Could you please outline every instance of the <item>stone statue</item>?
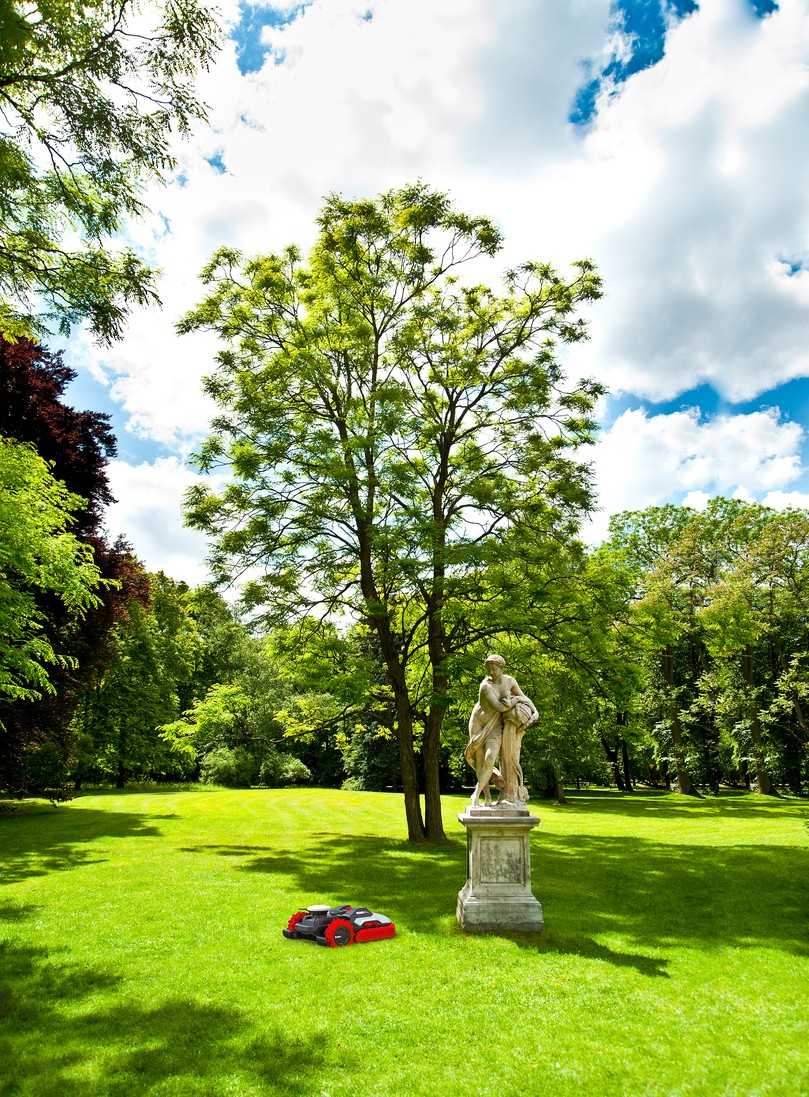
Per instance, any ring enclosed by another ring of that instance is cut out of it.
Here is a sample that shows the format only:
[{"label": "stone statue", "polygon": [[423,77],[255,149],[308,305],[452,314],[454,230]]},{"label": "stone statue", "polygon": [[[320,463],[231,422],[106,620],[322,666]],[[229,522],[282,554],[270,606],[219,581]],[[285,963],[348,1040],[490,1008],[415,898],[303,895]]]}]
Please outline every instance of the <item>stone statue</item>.
[{"label": "stone statue", "polygon": [[505,661],[501,655],[491,654],[485,660],[487,675],[481,682],[478,701],[471,714],[469,724],[469,741],[464,754],[469,764],[475,770],[477,781],[471,801],[472,808],[477,808],[482,794],[487,805],[493,804],[489,786],[493,783],[500,792],[498,804],[522,807],[528,799],[528,791],[524,785],[520,759],[521,742],[524,731],[538,720],[538,713],[533,703],[522,691],[514,678],[504,673]]}]

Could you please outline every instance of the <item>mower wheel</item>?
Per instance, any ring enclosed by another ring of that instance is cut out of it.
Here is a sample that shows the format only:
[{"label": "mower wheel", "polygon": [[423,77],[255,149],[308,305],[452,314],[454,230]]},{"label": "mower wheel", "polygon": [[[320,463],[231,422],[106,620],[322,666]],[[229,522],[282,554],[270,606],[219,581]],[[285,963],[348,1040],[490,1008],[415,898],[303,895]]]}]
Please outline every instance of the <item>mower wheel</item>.
[{"label": "mower wheel", "polygon": [[327,927],[324,934],[326,941],[330,947],[341,947],[349,945],[353,942],[355,934],[355,929],[351,922],[345,919],[337,919],[332,921]]}]

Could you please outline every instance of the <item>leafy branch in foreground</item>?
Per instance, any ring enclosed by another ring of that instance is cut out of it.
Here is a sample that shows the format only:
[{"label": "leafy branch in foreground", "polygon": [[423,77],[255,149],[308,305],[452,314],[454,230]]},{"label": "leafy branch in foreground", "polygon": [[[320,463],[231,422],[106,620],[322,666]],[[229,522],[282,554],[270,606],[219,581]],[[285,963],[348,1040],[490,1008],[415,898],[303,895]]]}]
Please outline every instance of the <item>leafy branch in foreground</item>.
[{"label": "leafy branch in foreground", "polygon": [[12,340],[43,333],[54,320],[63,334],[84,317],[100,340],[111,341],[120,335],[128,306],[156,301],[152,272],[130,249],[105,246],[105,241],[120,231],[126,218],[143,212],[140,196],[149,179],[162,179],[173,166],[172,134],[185,135],[194,121],[204,117],[204,108],[193,91],[196,70],[208,67],[215,51],[219,33],[211,10],[197,0],[170,0],[144,9],[133,0],[42,0],[33,6],[18,0],[0,0],[0,334]]}]

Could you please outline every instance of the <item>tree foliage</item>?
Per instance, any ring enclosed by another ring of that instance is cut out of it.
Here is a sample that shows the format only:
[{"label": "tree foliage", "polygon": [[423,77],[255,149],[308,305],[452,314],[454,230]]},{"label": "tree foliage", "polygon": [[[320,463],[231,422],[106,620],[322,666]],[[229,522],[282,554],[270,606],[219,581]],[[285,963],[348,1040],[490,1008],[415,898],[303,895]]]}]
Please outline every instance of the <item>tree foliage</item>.
[{"label": "tree foliage", "polygon": [[612,546],[635,577],[627,608],[637,624],[635,647],[642,674],[631,702],[636,724],[645,729],[664,777],[672,769],[681,791],[690,792],[704,784],[716,791],[721,779],[755,784],[765,794],[784,784],[799,792],[807,776],[809,737],[805,714],[807,687],[805,656],[809,634],[809,514],[799,510],[774,511],[761,505],[717,498],[701,514],[686,507],[671,506],[618,515],[612,522]]},{"label": "tree foliage", "polygon": [[45,461],[29,446],[0,437],[0,697],[12,701],[32,701],[55,690],[48,671],[53,666],[70,667],[71,656],[54,647],[43,627],[43,614],[35,595],[46,593],[60,602],[69,621],[81,617],[99,601],[100,572],[94,562],[92,551],[68,530],[82,501],[53,476]]},{"label": "tree foliage", "polygon": [[171,135],[187,133],[191,124],[205,114],[191,83],[197,70],[209,65],[219,36],[212,12],[197,0],[169,0],[145,7],[132,0],[42,0],[34,6],[17,0],[0,0],[0,334],[12,339],[41,334],[54,320],[63,334],[84,317],[98,337],[107,342],[119,337],[128,305],[156,300],[152,273],[131,248],[109,246],[107,241],[124,227],[125,218],[142,213],[141,193],[149,179],[162,179],[173,166]]}]

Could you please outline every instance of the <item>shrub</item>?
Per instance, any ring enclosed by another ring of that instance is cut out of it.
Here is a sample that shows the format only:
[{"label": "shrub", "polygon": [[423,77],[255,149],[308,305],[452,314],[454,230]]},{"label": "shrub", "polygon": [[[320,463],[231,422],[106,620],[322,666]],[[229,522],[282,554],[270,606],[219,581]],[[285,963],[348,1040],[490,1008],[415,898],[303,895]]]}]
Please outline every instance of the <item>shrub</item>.
[{"label": "shrub", "polygon": [[259,769],[259,783],[265,787],[283,787],[305,783],[311,780],[311,773],[308,767],[296,757],[284,754],[278,751],[270,751],[264,758]]},{"label": "shrub", "polygon": [[[389,788],[400,788],[400,767],[398,742],[390,730],[375,724],[368,727],[361,725],[355,727],[351,736],[344,748],[344,767],[348,780],[355,782],[351,787],[357,790],[383,791]],[[343,788],[349,787],[344,783]]]},{"label": "shrub", "polygon": [[206,754],[201,762],[200,775],[202,782],[209,784],[219,784],[231,787],[247,787],[251,785],[255,776],[256,765],[253,757],[244,747],[217,747]]}]

